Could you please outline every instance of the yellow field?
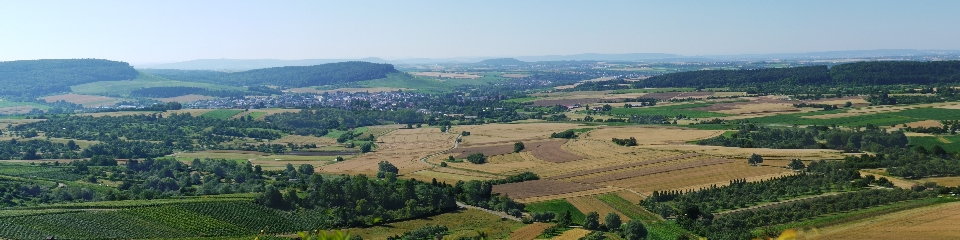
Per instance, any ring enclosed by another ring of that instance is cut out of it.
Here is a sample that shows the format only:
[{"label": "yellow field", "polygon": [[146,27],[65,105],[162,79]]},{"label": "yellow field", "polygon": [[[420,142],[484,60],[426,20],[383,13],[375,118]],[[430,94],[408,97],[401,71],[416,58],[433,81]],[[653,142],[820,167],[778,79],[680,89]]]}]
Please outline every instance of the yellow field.
[{"label": "yellow field", "polygon": [[417,129],[399,129],[378,138],[378,147],[376,151],[364,154],[354,159],[333,164],[320,168],[320,172],[339,174],[364,174],[371,175],[376,174],[379,161],[388,161],[400,169],[400,174],[405,174],[429,168],[428,164],[420,162],[420,159],[445,150],[452,148],[457,135],[456,134],[440,132],[438,128],[421,128]]},{"label": "yellow field", "polygon": [[636,137],[638,145],[653,145],[676,144],[682,144],[691,141],[714,137],[723,134],[725,130],[701,130],[667,127],[602,127],[584,134],[580,139],[586,139],[604,141],[609,141],[613,138],[623,138]]},{"label": "yellow field", "polygon": [[94,107],[114,105],[115,103],[120,102],[120,99],[111,97],[100,96],[92,95],[70,94],[61,94],[63,95],[58,95],[43,97],[42,99],[48,102],[64,101],[76,104],[82,105],[85,107]]},{"label": "yellow field", "polygon": [[923,178],[918,181],[921,182],[934,182],[941,186],[946,186],[955,187],[960,186],[960,177],[937,177],[933,178]]},{"label": "yellow field", "polygon": [[539,223],[534,223],[521,228],[517,230],[510,234],[509,239],[514,240],[533,240],[538,236],[546,229],[552,226],[552,224],[545,223],[541,223],[537,222]]},{"label": "yellow field", "polygon": [[605,183],[613,186],[631,189],[647,196],[654,191],[697,189],[715,184],[719,186],[728,184],[730,180],[735,179],[747,178],[754,181],[776,177],[791,173],[793,172],[783,168],[775,167],[766,167],[762,166],[756,167],[748,165],[745,161],[732,163],[707,166],[642,176],[609,182]]},{"label": "yellow field", "polygon": [[960,214],[960,201],[908,210],[877,216],[852,223],[829,227],[815,231],[807,231],[800,234],[798,239],[909,239],[960,239]]},{"label": "yellow field", "polygon": [[[559,240],[577,240],[583,237],[592,232],[592,231],[580,228],[575,228],[562,233],[562,234],[550,239]],[[605,215],[600,215],[603,216]]]},{"label": "yellow field", "polygon": [[495,124],[455,126],[447,132],[458,134],[463,131],[471,132],[471,134],[462,138],[460,147],[468,147],[489,144],[494,144],[513,143],[517,141],[528,141],[540,139],[549,139],[551,133],[563,131],[567,129],[580,128],[584,128],[577,124],[561,123],[533,123],[531,124]]}]

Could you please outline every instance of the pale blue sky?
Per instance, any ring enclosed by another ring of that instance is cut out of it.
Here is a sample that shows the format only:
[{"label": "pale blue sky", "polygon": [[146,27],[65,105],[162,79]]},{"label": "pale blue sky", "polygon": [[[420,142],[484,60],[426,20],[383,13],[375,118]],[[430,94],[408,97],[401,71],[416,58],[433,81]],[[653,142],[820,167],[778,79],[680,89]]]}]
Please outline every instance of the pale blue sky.
[{"label": "pale blue sky", "polygon": [[884,49],[960,49],[960,1],[660,1],[337,1],[9,1],[0,1],[0,61],[48,58],[101,58],[139,63],[150,63],[219,58],[248,59],[303,59],[380,57],[385,59],[544,55],[590,53],[669,53],[687,55],[741,54]]}]

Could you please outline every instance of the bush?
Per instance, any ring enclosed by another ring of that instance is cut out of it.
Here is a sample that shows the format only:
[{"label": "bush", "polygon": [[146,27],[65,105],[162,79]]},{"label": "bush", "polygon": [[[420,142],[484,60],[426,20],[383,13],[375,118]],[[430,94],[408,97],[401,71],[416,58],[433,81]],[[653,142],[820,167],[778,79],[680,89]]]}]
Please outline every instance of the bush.
[{"label": "bush", "polygon": [[476,164],[482,164],[486,162],[486,156],[485,156],[481,153],[476,153],[468,155],[467,160],[469,162]]}]

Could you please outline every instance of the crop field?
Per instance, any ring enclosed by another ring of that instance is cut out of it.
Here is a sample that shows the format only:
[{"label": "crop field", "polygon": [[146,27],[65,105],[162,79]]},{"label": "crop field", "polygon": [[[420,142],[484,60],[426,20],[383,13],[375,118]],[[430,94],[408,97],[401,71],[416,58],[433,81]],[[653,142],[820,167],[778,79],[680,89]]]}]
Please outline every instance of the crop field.
[{"label": "crop field", "polygon": [[187,82],[172,80],[147,74],[140,73],[137,78],[131,80],[115,81],[102,81],[72,86],[70,87],[73,93],[77,94],[94,95],[102,94],[123,95],[129,94],[132,91],[143,88],[160,87],[174,87],[178,86],[187,87],[197,87],[218,90],[236,90],[241,91],[246,89],[239,87],[227,86],[193,82]]},{"label": "crop field", "polygon": [[[631,219],[635,219],[649,222],[662,220],[659,216],[646,210],[638,205],[639,201],[630,201],[620,197],[622,194],[613,193],[596,196],[594,197],[603,203],[615,209],[618,213],[622,215],[621,217],[627,217]],[[638,196],[638,195],[630,193],[634,196]]]},{"label": "crop field", "polygon": [[955,152],[960,151],[960,135],[955,136],[934,136],[908,137],[910,145],[918,146],[922,146],[928,149],[938,145],[942,147],[946,150],[951,152]]},{"label": "crop field", "polygon": [[654,150],[693,152],[725,158],[732,159],[747,159],[750,155],[755,153],[763,156],[765,160],[790,160],[798,158],[805,160],[842,160],[847,156],[840,151],[836,150],[822,149],[781,149],[759,148],[745,148],[727,147],[687,144],[689,145],[643,145],[639,147]]},{"label": "crop field", "polygon": [[233,118],[245,117],[249,115],[256,120],[264,120],[265,117],[276,114],[291,112],[295,113],[301,111],[297,109],[250,109],[250,110],[234,115]]},{"label": "crop field", "polygon": [[752,118],[748,118],[752,122],[767,124],[779,124],[788,125],[792,124],[801,125],[820,125],[827,126],[831,125],[848,126],[863,126],[868,124],[872,124],[878,126],[889,126],[928,120],[960,120],[960,109],[952,109],[928,107],[923,108],[911,107],[908,105],[892,110],[892,107],[884,107],[882,111],[870,112],[861,113],[841,110],[823,111],[799,114],[789,114]]},{"label": "crop field", "polygon": [[716,165],[724,164],[733,162],[733,160],[717,158],[674,164],[648,168],[641,168],[634,171],[626,171],[618,172],[576,180],[572,181],[588,184],[596,184],[627,179],[633,179],[656,174],[662,174],[666,173]]},{"label": "crop field", "polygon": [[582,224],[585,218],[585,214],[577,209],[576,207],[565,200],[549,200],[551,201],[546,201],[528,204],[526,204],[525,210],[532,212],[550,212],[559,213],[569,211],[571,214],[571,218],[574,224]]},{"label": "crop field", "polygon": [[916,239],[920,236],[925,239],[960,239],[960,225],[956,224],[960,219],[960,202],[951,202],[886,214],[843,225],[829,227],[819,230],[819,234],[814,233],[802,234],[800,239]]},{"label": "crop field", "polygon": [[470,147],[479,145],[494,144],[512,144],[518,141],[528,142],[543,139],[550,139],[550,134],[556,132],[560,132],[568,129],[581,128],[579,124],[563,123],[524,123],[520,124],[495,124],[455,126],[447,132],[454,133],[459,133],[463,131],[470,132],[470,135],[462,138],[461,147]]},{"label": "crop field", "polygon": [[[390,223],[378,226],[363,228],[352,228],[343,230],[348,232],[352,235],[359,235],[365,239],[385,239],[390,236],[399,235],[405,232],[429,225],[442,225],[447,227],[451,233],[444,238],[449,237],[455,239],[462,237],[472,237],[477,236],[476,230],[482,231],[486,233],[490,239],[514,239],[511,231],[516,230],[516,232],[531,231],[534,229],[524,230],[533,225],[527,225],[511,220],[503,220],[499,217],[479,210],[469,209],[463,209],[430,217]],[[544,227],[535,233],[538,235],[547,227]],[[543,224],[548,226],[551,224]]]},{"label": "crop field", "polygon": [[243,112],[243,110],[237,109],[218,109],[202,114],[201,117],[202,117],[218,119],[228,119],[241,112]]},{"label": "crop field", "polygon": [[204,100],[216,99],[217,97],[193,94],[188,94],[190,95],[185,95],[181,96],[166,98],[151,98],[151,99],[163,102],[175,102],[184,103],[193,102],[197,101]]},{"label": "crop field", "polygon": [[421,163],[420,159],[452,148],[457,135],[450,133],[439,132],[439,128],[421,128],[417,129],[398,129],[378,138],[377,150],[372,152],[363,154],[351,160],[340,162],[322,167],[319,172],[339,174],[364,174],[371,175],[376,174],[379,161],[388,161],[399,168],[401,174],[409,173],[428,168],[429,164]]},{"label": "crop field", "polygon": [[755,181],[772,178],[786,174],[792,174],[792,171],[783,168],[775,167],[766,167],[762,166],[758,167],[751,166],[743,162],[732,162],[730,163],[709,165],[683,169],[674,171],[664,172],[657,173],[607,182],[604,184],[630,189],[638,192],[647,195],[654,191],[686,189],[696,189],[714,184],[719,186],[727,184],[733,179],[740,179],[745,178],[749,181]]},{"label": "crop field", "polygon": [[936,177],[932,178],[925,178],[919,179],[919,182],[934,182],[941,186],[946,186],[955,187],[960,186],[960,177]]},{"label": "crop field", "polygon": [[562,181],[546,180],[535,180],[531,181],[496,185],[493,186],[493,192],[508,196],[514,199],[520,199],[577,192],[585,191],[603,188],[602,186],[599,186]]},{"label": "crop field", "polygon": [[[564,232],[560,235],[556,236],[550,239],[559,240],[577,240],[583,237],[592,232],[592,231],[580,228],[574,228]],[[600,215],[603,216],[605,215]]]},{"label": "crop field", "polygon": [[[237,160],[246,160],[256,165],[260,165],[266,170],[274,170],[283,169],[288,162],[294,165],[309,164],[316,166],[326,165],[331,163],[337,156],[311,156],[289,155],[275,155],[250,151],[228,150],[207,150],[209,151],[189,152],[176,153],[172,155],[179,160],[188,162],[196,158],[202,159],[207,158]],[[354,156],[344,155],[343,158],[348,159]]]},{"label": "crop field", "polygon": [[514,240],[531,240],[535,239],[546,229],[554,225],[553,224],[543,223],[534,223],[523,227],[515,231],[509,235],[509,239]]},{"label": "crop field", "polygon": [[684,128],[670,127],[603,127],[587,133],[580,138],[601,141],[609,141],[613,138],[619,138],[623,139],[631,137],[636,137],[638,145],[652,145],[675,144],[680,144],[692,141],[705,139],[717,136],[725,132],[721,130],[700,130]]},{"label": "crop field", "polygon": [[579,210],[584,213],[597,212],[601,218],[605,217],[609,213],[614,213],[620,215],[621,219],[625,222],[633,218],[625,215],[594,196],[584,196],[582,197],[578,197],[567,199],[568,202],[574,206]]},{"label": "crop field", "polygon": [[108,105],[112,105],[120,101],[120,99],[109,97],[100,96],[92,95],[70,94],[62,94],[58,95],[43,97],[42,99],[50,103],[58,101],[64,101],[76,104],[82,105],[85,107],[96,107]]},{"label": "crop field", "polygon": [[449,78],[470,79],[475,79],[480,78],[483,76],[472,74],[466,73],[462,73],[430,72],[414,72],[409,74],[411,74],[411,75],[428,77],[445,78]]},{"label": "crop field", "polygon": [[[488,162],[484,164],[474,164],[467,162],[456,163],[448,162],[447,164],[452,167],[494,174],[502,174],[523,172],[527,170],[548,165],[553,165],[554,163],[549,162],[538,159],[533,155],[531,151],[524,151],[524,152],[493,156],[488,158]],[[428,158],[427,161],[432,164],[438,165],[445,160],[447,155],[441,154],[436,157]]]},{"label": "crop field", "polygon": [[610,112],[610,114],[619,115],[655,115],[672,116],[683,115],[692,118],[710,118],[731,116],[731,114],[712,112],[699,110],[695,110],[695,108],[701,108],[711,105],[708,103],[686,103],[682,104],[666,105],[663,106],[659,105],[650,107],[628,108],[613,108]]},{"label": "crop field", "polygon": [[365,92],[375,93],[376,92],[395,92],[399,90],[405,91],[414,90],[416,89],[403,88],[381,87],[359,88],[340,88],[328,90],[321,90],[316,87],[304,87],[302,88],[293,88],[285,90],[285,92],[298,93],[314,93],[318,94],[329,93],[344,92],[348,93]]}]

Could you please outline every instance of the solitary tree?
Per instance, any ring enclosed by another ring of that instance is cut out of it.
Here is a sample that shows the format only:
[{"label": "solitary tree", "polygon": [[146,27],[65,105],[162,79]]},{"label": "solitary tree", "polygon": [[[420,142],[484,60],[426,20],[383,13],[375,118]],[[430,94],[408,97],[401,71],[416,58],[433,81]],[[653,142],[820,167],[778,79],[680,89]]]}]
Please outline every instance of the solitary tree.
[{"label": "solitary tree", "polygon": [[793,159],[789,165],[787,166],[791,169],[797,171],[802,170],[805,168],[805,164],[799,159]]},{"label": "solitary tree", "polygon": [[631,219],[624,225],[622,230],[621,235],[624,239],[631,240],[635,240],[646,239],[648,232],[644,225],[639,221]]},{"label": "solitary tree", "polygon": [[368,143],[364,143],[360,148],[361,153],[366,153],[371,151],[372,149],[372,144]]},{"label": "solitary tree", "polygon": [[621,225],[622,225],[622,221],[619,215],[615,213],[611,212],[610,211],[605,218],[604,225],[605,225],[607,229],[615,231],[616,230],[620,229]]},{"label": "solitary tree", "polygon": [[514,153],[517,153],[525,149],[525,147],[523,143],[521,142],[516,142],[514,145]]},{"label": "solitary tree", "polygon": [[467,160],[468,161],[475,164],[482,164],[486,162],[486,157],[481,153],[476,153],[468,155]]},{"label": "solitary tree", "polygon": [[558,226],[565,227],[572,225],[572,218],[571,214],[569,210],[568,210],[564,212],[559,213],[561,214],[556,215],[555,220],[556,221]]},{"label": "solitary tree", "polygon": [[596,212],[589,212],[586,216],[583,224],[583,228],[589,230],[595,230],[599,229],[600,225],[599,220],[599,214]]},{"label": "solitary tree", "polygon": [[844,108],[850,108],[852,105],[852,103],[848,101],[848,103],[847,101],[844,105]]},{"label": "solitary tree", "polygon": [[756,166],[762,163],[763,161],[763,159],[761,155],[757,154],[752,154],[748,160],[748,163],[754,166]]}]

